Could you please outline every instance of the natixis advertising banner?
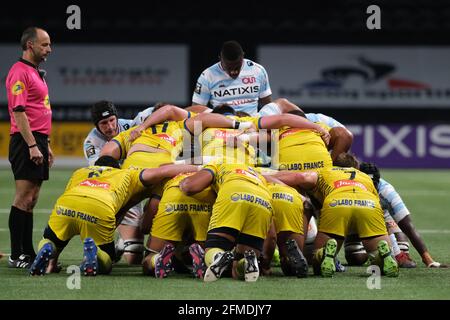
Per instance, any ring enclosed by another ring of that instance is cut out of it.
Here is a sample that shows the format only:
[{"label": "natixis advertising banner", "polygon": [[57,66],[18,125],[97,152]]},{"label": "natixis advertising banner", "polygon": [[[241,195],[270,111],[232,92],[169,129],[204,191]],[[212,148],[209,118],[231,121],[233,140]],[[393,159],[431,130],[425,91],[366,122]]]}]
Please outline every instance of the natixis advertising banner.
[{"label": "natixis advertising banner", "polygon": [[[46,78],[49,88],[49,95],[51,104],[90,104],[99,100],[110,100],[118,104],[131,104],[146,105],[150,102],[159,101],[168,101],[172,103],[183,104],[190,99],[188,79],[188,47],[183,45],[62,45],[55,44],[52,48],[52,52],[45,63],[42,63],[40,67],[46,71]],[[0,45],[0,77],[4,80],[10,68],[23,53],[18,45]],[[0,101],[6,105],[6,90],[0,90]]]},{"label": "natixis advertising banner", "polygon": [[358,124],[345,126],[354,134],[354,139],[352,147],[352,152],[356,154],[361,160],[373,162],[383,168],[450,168],[450,123],[445,124],[391,124],[387,125],[379,124]]},{"label": "natixis advertising banner", "polygon": [[270,84],[274,96],[286,98],[306,107],[363,107],[367,106],[382,107],[419,107],[428,108],[433,107],[450,108],[450,47],[410,47],[386,46],[284,46],[259,46],[258,51],[258,62],[265,67],[269,75]]}]

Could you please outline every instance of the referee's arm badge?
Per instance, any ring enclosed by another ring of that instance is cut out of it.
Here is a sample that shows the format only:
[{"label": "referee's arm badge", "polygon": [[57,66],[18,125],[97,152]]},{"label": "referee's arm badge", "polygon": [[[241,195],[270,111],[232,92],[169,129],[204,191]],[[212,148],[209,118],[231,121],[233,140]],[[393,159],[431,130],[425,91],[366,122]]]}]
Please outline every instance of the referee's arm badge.
[{"label": "referee's arm badge", "polygon": [[25,90],[25,84],[21,81],[17,81],[12,85],[11,89],[11,93],[16,96],[22,94]]}]

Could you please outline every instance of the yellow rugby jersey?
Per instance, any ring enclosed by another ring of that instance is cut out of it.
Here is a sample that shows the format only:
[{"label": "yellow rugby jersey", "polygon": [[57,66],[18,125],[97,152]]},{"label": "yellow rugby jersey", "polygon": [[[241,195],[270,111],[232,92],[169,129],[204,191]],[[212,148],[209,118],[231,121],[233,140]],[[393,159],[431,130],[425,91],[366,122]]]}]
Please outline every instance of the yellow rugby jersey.
[{"label": "yellow rugby jersey", "polygon": [[[274,165],[280,170],[319,170],[332,165],[332,160],[326,146],[321,137],[317,132],[307,129],[292,128],[288,127],[283,127],[277,131],[274,138],[275,138],[278,144],[272,158]],[[325,129],[330,130],[331,128],[322,123],[317,123]]]},{"label": "yellow rugby jersey", "polygon": [[[312,145],[316,145],[326,149],[326,146],[321,137],[319,133],[308,129],[304,129],[285,127],[281,127],[278,132],[279,150],[281,155],[285,152],[289,152],[288,148],[292,146],[305,144]],[[322,123],[316,123],[328,131],[331,129],[331,128]]]},{"label": "yellow rugby jersey", "polygon": [[87,198],[91,198],[101,202],[113,211],[117,213],[131,198],[146,191],[147,187],[142,184],[140,177],[142,170],[130,169],[123,170],[109,167],[95,166],[82,168],[75,171],[67,185],[63,196],[77,196]]},{"label": "yellow rugby jersey", "polygon": [[237,163],[223,163],[220,161],[213,161],[204,167],[203,170],[207,170],[214,176],[213,186],[216,192],[222,187],[224,183],[235,180],[245,180],[250,182],[256,185],[265,187],[267,183],[264,177],[260,174],[252,167],[245,164]]},{"label": "yellow rugby jersey", "polygon": [[378,199],[378,194],[370,177],[364,173],[354,168],[333,167],[322,171],[318,174],[318,179],[316,187],[312,191],[315,198],[321,202],[331,194],[336,194],[344,192],[351,193],[359,193],[370,194],[374,196]]},{"label": "yellow rugby jersey", "polygon": [[[194,198],[199,201],[204,202],[210,203],[214,203],[216,196],[215,192],[214,191],[211,187],[208,187],[203,190],[195,195],[189,196],[190,197]],[[164,184],[163,188],[163,192],[165,192],[171,188],[179,188],[179,185],[181,181],[187,177],[188,177],[195,174],[195,172],[189,172],[191,173],[187,173],[179,174],[171,179],[167,180]]]},{"label": "yellow rugby jersey", "polygon": [[[227,158],[231,160],[230,162],[236,162],[232,160],[236,160],[242,163],[252,164],[256,164],[256,151],[247,141],[236,147],[230,146],[227,147],[227,139],[231,139],[236,136],[242,133],[242,130],[240,130],[229,128],[206,128],[199,137],[202,148],[202,156],[211,156]],[[253,122],[256,128],[259,128],[259,123],[260,117],[246,117],[226,116],[237,121],[244,122]]]},{"label": "yellow rugby jersey", "polygon": [[121,155],[121,159],[125,158],[128,152],[133,145],[140,144],[146,145],[150,147],[162,149],[171,154],[174,159],[182,150],[183,133],[184,121],[168,121],[163,123],[152,126],[143,131],[140,137],[139,137],[132,142],[129,141],[129,136],[131,131],[137,127],[134,127],[122,132],[113,139],[120,147]]}]

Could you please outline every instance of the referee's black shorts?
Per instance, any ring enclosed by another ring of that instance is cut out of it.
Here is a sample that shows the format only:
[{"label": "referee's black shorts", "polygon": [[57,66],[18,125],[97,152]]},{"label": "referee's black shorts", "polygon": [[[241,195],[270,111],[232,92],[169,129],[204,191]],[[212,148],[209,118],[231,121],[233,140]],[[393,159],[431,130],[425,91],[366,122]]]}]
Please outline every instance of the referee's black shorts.
[{"label": "referee's black shorts", "polygon": [[9,158],[14,176],[15,180],[48,180],[49,176],[48,149],[48,136],[38,132],[32,132],[40,151],[43,155],[43,162],[41,165],[37,165],[32,161],[30,159],[30,152],[27,144],[20,133],[15,133],[10,136],[9,153]]}]

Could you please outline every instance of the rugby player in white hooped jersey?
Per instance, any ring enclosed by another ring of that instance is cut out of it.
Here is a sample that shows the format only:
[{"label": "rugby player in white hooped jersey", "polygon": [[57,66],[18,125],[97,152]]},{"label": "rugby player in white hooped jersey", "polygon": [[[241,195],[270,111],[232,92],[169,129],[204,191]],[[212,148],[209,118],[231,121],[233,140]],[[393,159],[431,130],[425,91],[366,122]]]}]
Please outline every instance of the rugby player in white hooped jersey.
[{"label": "rugby player in white hooped jersey", "polygon": [[[99,158],[101,150],[105,144],[121,132],[141,123],[149,116],[155,107],[150,107],[142,111],[133,119],[120,119],[115,105],[109,101],[100,101],[93,104],[91,111],[92,119],[95,125],[86,138],[83,147],[85,157],[90,165],[94,165],[95,161]],[[116,258],[119,259],[123,254],[128,264],[140,264],[142,260],[144,248],[143,243],[144,239],[144,235],[141,231],[140,224],[143,212],[142,204],[138,204],[130,209],[126,214],[117,229],[119,233],[119,238],[116,244]]]},{"label": "rugby player in white hooped jersey", "polygon": [[219,57],[220,61],[204,70],[199,77],[196,84],[192,99],[192,105],[204,105],[206,108],[209,104],[213,109],[220,105],[227,104],[234,108],[237,111],[242,111],[254,116],[258,113],[259,108],[270,103],[272,94],[267,73],[264,67],[248,59],[244,59],[244,52],[240,44],[235,41],[228,41],[223,43]]}]

